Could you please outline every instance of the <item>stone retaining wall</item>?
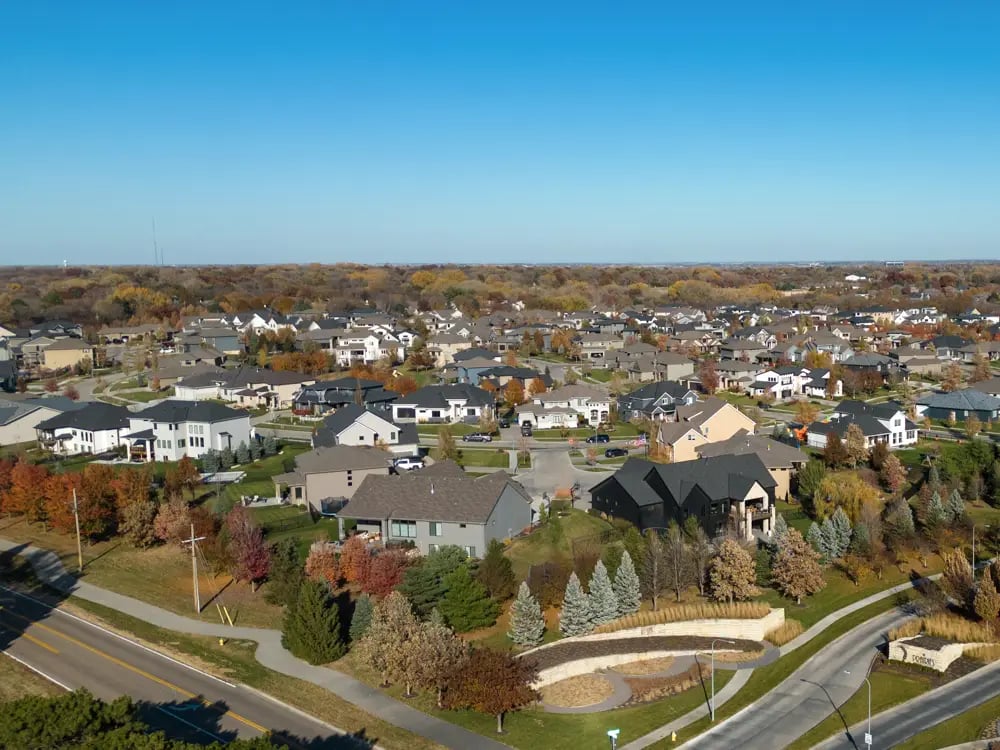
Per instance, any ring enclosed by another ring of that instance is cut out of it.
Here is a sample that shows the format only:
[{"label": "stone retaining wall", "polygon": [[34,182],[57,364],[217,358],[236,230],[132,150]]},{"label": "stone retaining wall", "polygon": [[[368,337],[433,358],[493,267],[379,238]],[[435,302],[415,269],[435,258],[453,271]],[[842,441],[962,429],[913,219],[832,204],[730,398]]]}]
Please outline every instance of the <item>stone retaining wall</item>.
[{"label": "stone retaining wall", "polygon": [[989,644],[979,643],[950,643],[936,649],[922,648],[912,643],[918,636],[903,638],[890,642],[888,655],[890,660],[913,664],[945,672],[952,663],[962,656],[966,649]]},{"label": "stone retaining wall", "polygon": [[768,632],[782,625],[785,621],[784,608],[776,608],[764,617],[756,619],[713,619],[691,620],[651,625],[605,633],[583,635],[565,638],[535,648],[523,653],[525,655],[568,642],[579,642],[615,640],[656,636],[694,636],[762,641]]},{"label": "stone retaining wall", "polygon": [[[533,686],[537,689],[568,678],[593,673],[599,670],[627,663],[670,657],[689,656],[699,653],[707,659],[704,651],[680,650],[659,650],[657,651],[639,651],[632,653],[583,658],[571,661],[540,671],[538,679]],[[734,649],[716,649],[716,653],[732,652]]]}]

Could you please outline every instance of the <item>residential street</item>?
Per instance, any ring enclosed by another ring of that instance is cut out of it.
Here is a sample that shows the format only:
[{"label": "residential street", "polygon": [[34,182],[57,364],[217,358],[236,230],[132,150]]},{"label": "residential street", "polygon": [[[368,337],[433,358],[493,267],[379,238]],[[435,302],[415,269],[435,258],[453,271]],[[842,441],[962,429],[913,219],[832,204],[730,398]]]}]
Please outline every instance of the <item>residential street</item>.
[{"label": "residential street", "polygon": [[319,721],[289,710],[286,706],[247,689],[218,680],[41,602],[0,586],[0,635],[9,653],[69,689],[85,687],[98,697],[108,701],[126,694],[141,704],[143,717],[154,727],[168,730],[171,736],[199,742],[225,741],[238,737],[256,737],[266,732],[305,741],[288,743],[293,747],[302,746],[317,739],[339,738],[336,746],[351,747],[355,744],[345,740],[332,728]]},{"label": "residential street", "polygon": [[762,698],[684,746],[690,748],[739,748],[743,750],[770,750],[787,746],[829,715],[861,686],[877,645],[884,642],[884,632],[912,616],[897,610],[893,610],[858,626],[813,656],[774,689]]},{"label": "residential street", "polygon": [[[942,722],[959,715],[996,696],[1000,691],[1000,662],[995,662],[983,668],[894,708],[873,717],[871,728],[874,741],[873,748],[891,748],[924,731]],[[856,750],[864,747],[864,734],[867,726],[865,722],[854,725],[836,737],[816,746],[813,750]]]}]

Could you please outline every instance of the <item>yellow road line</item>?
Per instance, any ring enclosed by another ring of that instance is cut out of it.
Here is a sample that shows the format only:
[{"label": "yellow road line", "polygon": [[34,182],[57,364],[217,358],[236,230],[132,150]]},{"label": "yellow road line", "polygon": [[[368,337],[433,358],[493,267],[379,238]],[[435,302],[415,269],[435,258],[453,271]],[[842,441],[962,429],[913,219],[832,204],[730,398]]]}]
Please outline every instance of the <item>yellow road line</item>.
[{"label": "yellow road line", "polygon": [[[34,644],[54,654],[59,654],[59,652],[56,648],[45,642],[25,632],[18,634],[16,630],[11,630],[12,634],[19,635]],[[3,613],[4,608],[0,605],[0,613]],[[7,614],[15,614],[13,613],[7,612]]]},{"label": "yellow road line", "polygon": [[173,690],[188,698],[197,700],[207,707],[215,710],[264,734],[270,732],[266,728],[234,712],[222,709],[211,702],[189,691],[92,646],[40,622],[36,622],[10,611],[5,612],[31,625],[34,625],[109,661],[130,671],[169,689]]}]

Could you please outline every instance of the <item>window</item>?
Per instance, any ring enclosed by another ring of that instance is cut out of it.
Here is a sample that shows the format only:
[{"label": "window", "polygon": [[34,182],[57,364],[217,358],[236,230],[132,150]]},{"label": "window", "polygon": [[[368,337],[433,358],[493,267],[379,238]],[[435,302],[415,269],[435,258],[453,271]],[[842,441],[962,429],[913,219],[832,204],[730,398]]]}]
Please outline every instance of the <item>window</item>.
[{"label": "window", "polygon": [[177,444],[178,448],[185,448],[186,446],[186,441],[183,439],[178,439]]},{"label": "window", "polygon": [[436,552],[440,549],[440,545],[438,544],[430,543],[432,544],[428,544],[428,553],[431,553]]},{"label": "window", "polygon": [[467,554],[471,558],[476,558],[476,550],[475,546],[464,546],[463,548]]},{"label": "window", "polygon": [[363,442],[364,440],[364,434],[359,434],[358,436],[358,440],[359,442]]},{"label": "window", "polygon": [[460,523],[459,526],[459,528],[466,528],[467,525],[464,523]]},{"label": "window", "polygon": [[300,486],[296,486],[294,489],[294,495],[295,499],[302,499],[303,495],[303,488]]},{"label": "window", "polygon": [[416,538],[417,534],[417,525],[415,521],[390,521],[390,536],[402,538]]},{"label": "window", "polygon": [[440,410],[432,410],[431,413],[431,418],[440,418],[441,413]]},{"label": "window", "polygon": [[443,535],[442,522],[429,522],[429,536],[434,537],[439,537]]},{"label": "window", "polygon": [[390,440],[394,442],[395,441],[397,440],[397,433],[395,432],[391,432],[390,435]]}]

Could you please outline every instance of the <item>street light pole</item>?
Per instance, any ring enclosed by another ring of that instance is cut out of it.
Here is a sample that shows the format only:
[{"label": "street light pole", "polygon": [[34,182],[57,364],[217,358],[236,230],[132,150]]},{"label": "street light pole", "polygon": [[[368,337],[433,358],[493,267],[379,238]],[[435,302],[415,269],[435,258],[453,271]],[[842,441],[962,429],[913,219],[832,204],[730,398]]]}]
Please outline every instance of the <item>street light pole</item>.
[{"label": "street light pole", "polygon": [[714,666],[714,657],[715,643],[718,642],[729,643],[727,644],[735,645],[734,641],[726,639],[713,639],[711,643],[711,695],[710,706],[711,722],[715,723],[715,710],[716,706],[715,691]]},{"label": "street light pole", "polygon": [[[874,663],[874,658],[869,668],[868,673],[865,675],[864,680],[867,685],[868,691],[868,709],[867,728],[865,736],[865,742],[868,750],[871,750],[872,746],[871,721],[872,686],[869,677],[871,667]],[[851,675],[850,670],[844,670],[845,674]]]},{"label": "street light pole", "polygon": [[82,551],[82,543],[80,529],[77,494],[74,486],[72,491],[73,505],[73,510],[75,521],[75,526],[77,539],[78,555],[78,564],[80,573],[82,574],[84,565]]}]

